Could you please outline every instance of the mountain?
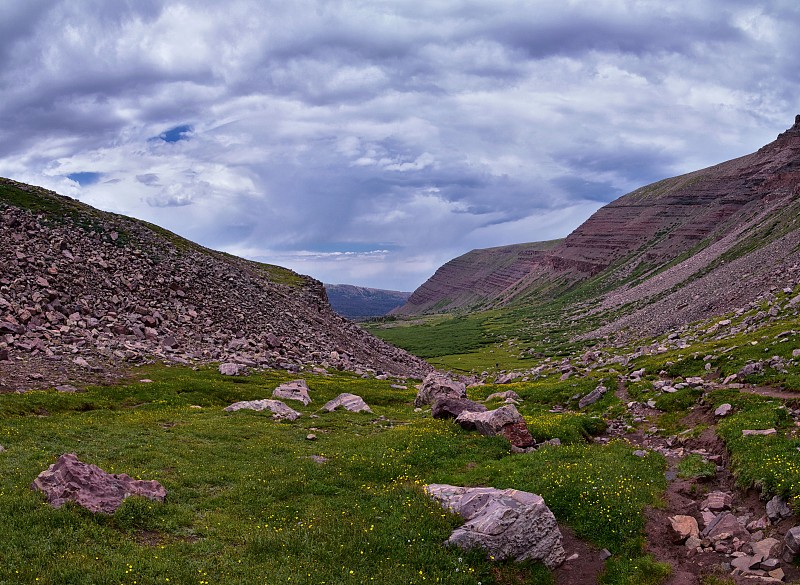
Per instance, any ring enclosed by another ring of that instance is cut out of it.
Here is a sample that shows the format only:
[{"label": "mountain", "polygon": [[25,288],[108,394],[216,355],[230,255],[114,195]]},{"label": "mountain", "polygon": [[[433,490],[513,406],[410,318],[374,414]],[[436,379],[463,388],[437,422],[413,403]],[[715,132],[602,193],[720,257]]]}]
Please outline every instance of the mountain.
[{"label": "mountain", "polygon": [[181,363],[236,362],[249,366],[296,370],[316,366],[361,371],[374,370],[400,375],[421,374],[431,369],[425,362],[377,339],[335,313],[329,305],[322,283],[280,267],[254,262],[204,248],[156,226],[130,218],[99,211],[77,201],[37,187],[0,178],[0,340],[0,388],[45,387],[68,380],[104,380],[131,365],[156,360]]},{"label": "mountain", "polygon": [[444,265],[411,296],[407,304],[394,312],[406,316],[447,310],[456,311],[544,302],[566,294],[589,303],[591,312],[604,312],[615,317],[594,332],[599,335],[633,335],[656,334],[683,323],[734,309],[772,290],[797,282],[800,238],[796,221],[800,211],[800,115],[793,126],[757,152],[708,168],[645,186],[603,207],[562,241],[473,251]]},{"label": "mountain", "polygon": [[383,316],[406,303],[411,293],[362,287],[344,284],[325,284],[324,286],[331,306],[337,313],[349,319],[356,320],[362,320],[367,318]]}]

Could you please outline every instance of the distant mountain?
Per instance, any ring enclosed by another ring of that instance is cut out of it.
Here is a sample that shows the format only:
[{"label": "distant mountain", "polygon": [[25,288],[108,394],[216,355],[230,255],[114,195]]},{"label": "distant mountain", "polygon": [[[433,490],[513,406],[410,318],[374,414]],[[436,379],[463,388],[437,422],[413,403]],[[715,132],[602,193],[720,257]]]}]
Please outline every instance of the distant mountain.
[{"label": "distant mountain", "polygon": [[54,384],[121,371],[130,365],[156,360],[183,363],[236,362],[249,366],[295,370],[320,366],[355,371],[378,370],[400,375],[423,374],[431,368],[421,360],[385,343],[333,312],[320,282],[281,267],[254,262],[208,249],[146,222],[105,212],[47,190],[0,178],[0,390]]},{"label": "distant mountain", "polygon": [[406,303],[411,293],[362,287],[343,284],[324,284],[331,307],[339,314],[354,320],[383,316],[398,307]]},{"label": "distant mountain", "polygon": [[435,274],[416,290],[408,299],[408,303],[394,310],[392,314],[407,315],[458,310],[476,310],[493,301],[530,273],[531,267],[536,258],[560,244],[564,240],[547,241],[473,250],[448,262],[438,269]]},{"label": "distant mountain", "polygon": [[755,153],[691,173],[645,186],[601,208],[563,241],[521,245],[473,251],[444,265],[410,297],[408,303],[394,312],[403,316],[444,311],[465,311],[509,305],[522,306],[567,298],[580,302],[594,315],[605,313],[607,323],[594,333],[610,336],[625,331],[628,336],[660,333],[675,326],[740,307],[770,290],[793,285],[800,275],[800,115],[792,127]]}]

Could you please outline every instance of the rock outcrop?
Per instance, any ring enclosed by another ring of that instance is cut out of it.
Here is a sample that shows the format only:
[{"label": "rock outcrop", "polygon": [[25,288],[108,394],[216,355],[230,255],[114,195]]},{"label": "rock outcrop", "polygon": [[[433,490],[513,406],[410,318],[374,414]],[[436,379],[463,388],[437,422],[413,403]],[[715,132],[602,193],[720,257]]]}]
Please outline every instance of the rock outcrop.
[{"label": "rock outcrop", "polygon": [[502,490],[491,488],[469,488],[440,484],[426,485],[426,492],[445,508],[463,517],[467,522],[452,533],[447,543],[467,550],[478,547],[485,549],[488,555],[497,560],[513,560],[518,562],[530,560],[540,561],[551,569],[558,567],[565,560],[565,552],[562,543],[562,536],[555,517],[539,495],[512,489]]},{"label": "rock outcrop", "polygon": [[39,474],[33,483],[32,488],[43,492],[52,506],[58,508],[69,501],[77,504],[93,512],[113,514],[126,498],[134,495],[143,497],[156,501],[164,501],[168,492],[158,481],[135,480],[126,474],[109,474],[97,466],[81,462],[75,454],[64,454],[46,470]]}]

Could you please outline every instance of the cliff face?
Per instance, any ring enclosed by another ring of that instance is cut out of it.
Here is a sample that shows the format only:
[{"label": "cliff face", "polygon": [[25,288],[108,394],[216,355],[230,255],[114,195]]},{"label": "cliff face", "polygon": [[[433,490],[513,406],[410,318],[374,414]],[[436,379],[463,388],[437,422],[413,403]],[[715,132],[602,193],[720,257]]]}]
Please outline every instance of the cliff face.
[{"label": "cliff face", "polygon": [[[754,153],[712,167],[645,186],[601,208],[564,240],[548,247],[534,244],[471,252],[448,263],[416,291],[398,313],[407,314],[466,309],[477,297],[487,306],[519,302],[532,302],[573,290],[591,280],[595,289],[606,294],[603,309],[662,298],[674,287],[707,278],[714,271],[721,288],[703,287],[709,309],[726,310],[725,298],[756,295],[792,266],[794,221],[800,196],[800,116],[796,117],[794,126]],[[773,246],[773,253],[759,257],[760,264],[747,273],[776,276],[752,279],[746,288],[739,283],[722,286],[733,279],[723,277],[733,261],[750,267],[746,258],[768,246]],[[507,258],[503,263],[487,260],[491,258]]]},{"label": "cliff face", "polygon": [[252,366],[296,370],[313,365],[363,371],[369,369],[402,375],[426,373],[430,368],[426,363],[377,339],[333,312],[321,283],[276,266],[257,263],[207,249],[144,222],[100,211],[45,190],[0,178],[0,389],[58,384],[61,379],[103,379],[103,374],[124,369],[126,365],[161,360],[183,363],[233,361]]}]

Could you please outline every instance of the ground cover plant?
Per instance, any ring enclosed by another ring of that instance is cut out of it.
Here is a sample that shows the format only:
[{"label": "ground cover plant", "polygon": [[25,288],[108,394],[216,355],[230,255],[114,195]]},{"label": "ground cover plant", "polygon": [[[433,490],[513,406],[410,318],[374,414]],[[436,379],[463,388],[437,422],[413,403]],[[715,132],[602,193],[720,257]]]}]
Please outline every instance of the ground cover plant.
[{"label": "ground cover plant", "polygon": [[[629,445],[589,446],[586,439],[600,430],[596,417],[575,413],[549,418],[537,404],[522,409],[537,437],[560,437],[568,447],[512,457],[506,440],[463,431],[451,422],[431,419],[429,412],[415,413],[411,405],[416,388],[395,389],[390,381],[366,380],[346,374],[308,377],[314,401],[306,407],[292,403],[304,415],[295,422],[274,422],[264,413],[222,411],[232,401],[269,397],[275,385],[292,377],[284,372],[237,378],[219,376],[215,369],[159,368],[138,372],[153,383],[134,382],[70,395],[47,391],[0,396],[0,442],[8,449],[0,455],[0,521],[5,530],[0,545],[0,583],[518,583],[552,583],[551,574],[539,564],[494,563],[482,553],[448,549],[441,544],[461,521],[432,503],[421,488],[428,483],[480,484],[536,490],[546,496],[558,517],[599,546],[613,548],[622,562],[639,558],[636,509],[653,500],[662,474],[659,458],[631,458]],[[67,451],[108,471],[160,481],[169,492],[165,504],[130,497],[113,516],[94,515],[72,504],[55,511],[30,486],[35,476]],[[318,407],[344,390],[360,394],[376,414],[318,413]],[[606,512],[595,520],[569,503],[576,497]],[[590,476],[605,484],[588,500],[582,492]],[[616,469],[616,481],[603,476],[621,456],[629,463]],[[326,457],[326,463],[316,463],[312,456]]]}]

